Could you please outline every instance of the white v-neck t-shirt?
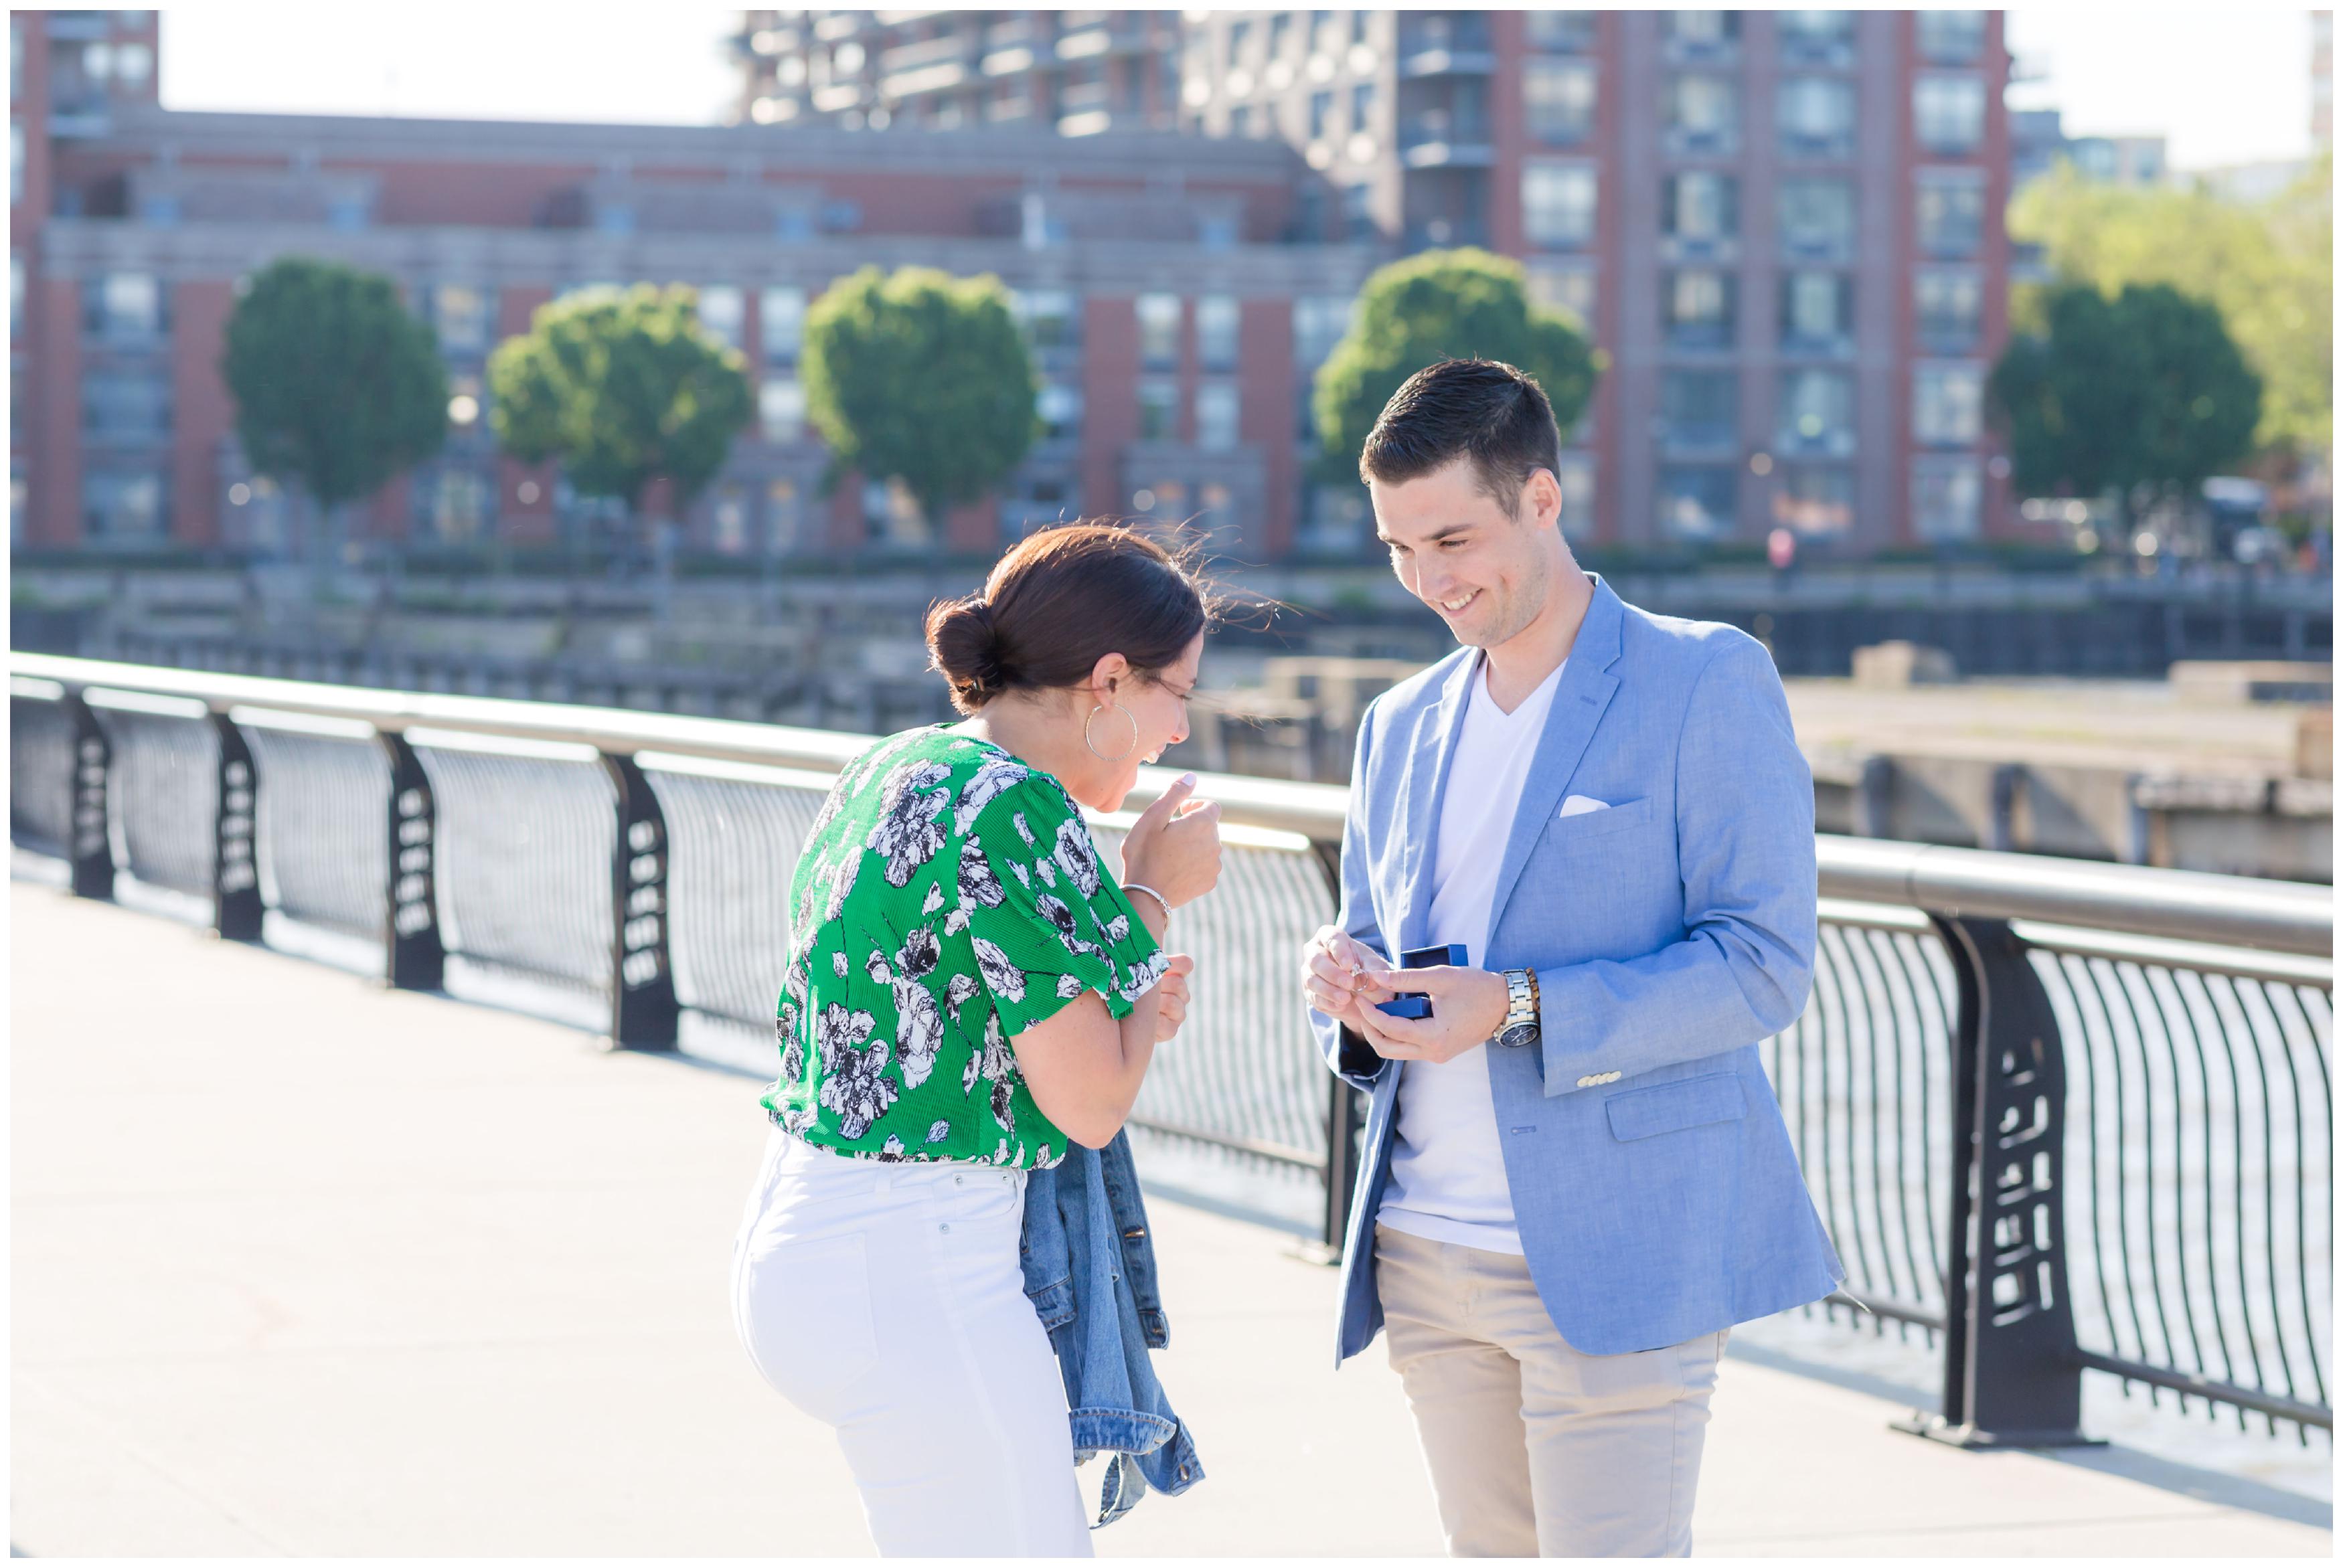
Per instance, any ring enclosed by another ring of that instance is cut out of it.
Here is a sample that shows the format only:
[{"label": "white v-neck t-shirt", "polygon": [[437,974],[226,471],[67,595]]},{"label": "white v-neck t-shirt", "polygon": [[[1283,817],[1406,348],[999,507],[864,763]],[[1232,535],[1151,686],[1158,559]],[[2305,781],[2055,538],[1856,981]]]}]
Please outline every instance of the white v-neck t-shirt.
[{"label": "white v-neck t-shirt", "polygon": [[[1396,1130],[1390,1176],[1377,1215],[1377,1221],[1413,1236],[1518,1255],[1523,1253],[1502,1156],[1484,1042],[1444,1063],[1412,1060],[1400,1064]],[[1467,705],[1441,798],[1425,945],[1464,943],[1473,966],[1485,968],[1495,886],[1516,816],[1520,797],[1566,663],[1557,667],[1511,714],[1501,710],[1486,690],[1487,658],[1477,655]]]}]

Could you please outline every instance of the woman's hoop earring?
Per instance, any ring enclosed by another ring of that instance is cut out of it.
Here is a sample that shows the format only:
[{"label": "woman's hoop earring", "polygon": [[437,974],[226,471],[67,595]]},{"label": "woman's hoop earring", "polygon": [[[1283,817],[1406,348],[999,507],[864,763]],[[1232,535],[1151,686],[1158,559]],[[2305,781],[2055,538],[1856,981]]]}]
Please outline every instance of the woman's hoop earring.
[{"label": "woman's hoop earring", "polygon": [[1111,763],[1119,762],[1128,758],[1135,748],[1138,739],[1138,726],[1135,719],[1116,701],[1111,705],[1117,713],[1121,713],[1131,727],[1131,739],[1120,752],[1111,758],[1100,751],[1091,735],[1091,727],[1095,720],[1110,705],[1094,705],[1092,711],[1085,719],[1083,732],[1086,746],[1101,759]]}]

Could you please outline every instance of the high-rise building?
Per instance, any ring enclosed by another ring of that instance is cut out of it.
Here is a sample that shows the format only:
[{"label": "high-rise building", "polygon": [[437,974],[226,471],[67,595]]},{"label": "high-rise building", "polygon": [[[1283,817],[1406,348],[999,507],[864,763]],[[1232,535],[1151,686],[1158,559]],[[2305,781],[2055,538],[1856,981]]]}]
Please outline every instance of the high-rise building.
[{"label": "high-rise building", "polygon": [[[1399,252],[1481,244],[1523,261],[1534,296],[1579,317],[1611,359],[1591,410],[1567,437],[1565,524],[1581,538],[1639,545],[1752,541],[1782,526],[1815,542],[1865,550],[1971,539],[2016,526],[2002,459],[1982,419],[1985,371],[2005,338],[2009,256],[2002,221],[2016,156],[2003,97],[2010,69],[1998,13],[1978,11],[1212,11],[1182,13],[1176,50],[1131,75],[1178,92],[1184,125],[1215,139],[1288,143],[1318,177],[1294,207],[1301,230]],[[769,47],[752,55],[749,109],[782,71],[811,80],[820,49],[792,66],[789,40],[883,15],[904,49],[930,47],[921,28],[980,38],[992,26],[1052,30],[1137,13],[887,14],[752,13]],[[954,92],[981,77],[1013,103],[1045,101],[1046,78],[981,54],[960,55]],[[1356,495],[1339,486],[1302,499],[1307,519],[1356,512]],[[872,116],[868,101],[842,92],[789,113]],[[2135,176],[2160,149],[2108,145],[2109,159]]]},{"label": "high-rise building", "polygon": [[1121,129],[1172,129],[1178,119],[1177,47],[1181,14],[1169,11],[889,12],[748,11],[731,41],[744,77],[735,119],[759,124],[829,123],[852,128],[954,129],[1008,125],[1041,127],[1075,136]]}]

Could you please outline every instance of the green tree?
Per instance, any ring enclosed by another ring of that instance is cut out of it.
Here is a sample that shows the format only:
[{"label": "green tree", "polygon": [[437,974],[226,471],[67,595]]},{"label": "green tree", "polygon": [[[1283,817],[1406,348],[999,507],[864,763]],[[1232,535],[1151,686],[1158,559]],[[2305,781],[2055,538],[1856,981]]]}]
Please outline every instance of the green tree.
[{"label": "green tree", "polygon": [[[2227,330],[2265,387],[2255,447],[2304,457],[2323,454],[2332,443],[2332,231],[2331,152],[2316,160],[2303,177],[2268,202],[2242,203],[2220,197],[2205,186],[2141,188],[2088,181],[2066,166],[2025,187],[2012,206],[2008,226],[2013,237],[2039,244],[2061,283],[2088,283],[2110,297],[2127,284],[2163,283],[2217,306]],[[2038,328],[2043,290],[2021,290],[2017,322]]]},{"label": "green tree", "polygon": [[1478,357],[1504,361],[1532,375],[1544,389],[1564,433],[1577,424],[1605,361],[1572,317],[1532,303],[1521,264],[1475,247],[1426,252],[1383,266],[1370,277],[1360,294],[1348,332],[1317,373],[1312,407],[1322,447],[1321,476],[1328,483],[1356,482],[1358,459],[1366,437],[1388,399],[1413,373],[1444,357]]},{"label": "green tree", "polygon": [[639,517],[653,480],[668,479],[675,509],[684,509],[722,467],[733,439],[750,418],[752,399],[742,356],[708,335],[698,321],[696,291],[679,285],[662,289],[644,283],[626,291],[591,290],[538,307],[528,332],[501,343],[488,359],[492,428],[502,450],[525,463],[558,459],[570,486],[582,495],[619,498]]},{"label": "green tree", "polygon": [[907,266],[885,276],[874,265],[837,282],[807,312],[801,363],[809,416],[833,453],[832,477],[850,468],[873,479],[901,481],[930,518],[984,496],[1021,462],[1039,432],[1034,367],[999,279],[990,275],[960,278],[930,267]]},{"label": "green tree", "polygon": [[2116,492],[2127,519],[2141,502],[2179,498],[2247,453],[2260,412],[2261,387],[2212,306],[2164,285],[2127,286],[2111,298],[2087,285],[2057,288],[2038,303],[2041,331],[2014,337],[1988,379],[1988,397],[1996,420],[2008,435],[2016,486],[2025,494]]},{"label": "green tree", "polygon": [[440,448],[447,425],[448,386],[433,330],[406,311],[390,279],[309,257],[287,257],[258,272],[234,307],[226,327],[221,372],[236,408],[236,432],[251,467],[330,515]]}]

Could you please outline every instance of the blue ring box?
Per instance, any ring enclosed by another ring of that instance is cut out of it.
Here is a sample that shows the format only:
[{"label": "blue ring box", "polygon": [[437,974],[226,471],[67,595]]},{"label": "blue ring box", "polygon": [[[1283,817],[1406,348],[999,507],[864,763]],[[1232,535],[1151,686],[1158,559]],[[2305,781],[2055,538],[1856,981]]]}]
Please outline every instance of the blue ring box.
[{"label": "blue ring box", "polygon": [[[1403,951],[1401,956],[1402,969],[1431,967],[1466,967],[1469,961],[1466,945],[1459,942]],[[1391,1016],[1407,1019],[1423,1019],[1433,1016],[1431,999],[1425,994],[1402,992],[1387,1002],[1376,1004],[1378,1010]]]}]

